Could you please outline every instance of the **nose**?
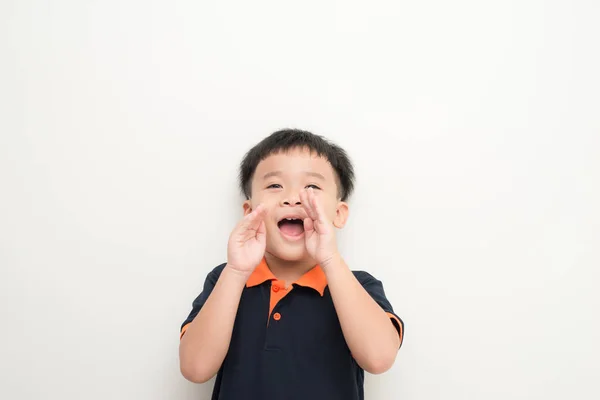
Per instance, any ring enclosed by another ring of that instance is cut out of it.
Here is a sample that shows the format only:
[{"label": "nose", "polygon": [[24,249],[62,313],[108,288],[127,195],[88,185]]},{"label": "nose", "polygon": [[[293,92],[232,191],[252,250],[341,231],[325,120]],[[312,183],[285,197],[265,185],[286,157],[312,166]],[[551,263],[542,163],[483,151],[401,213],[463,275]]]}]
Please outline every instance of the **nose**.
[{"label": "nose", "polygon": [[281,203],[282,206],[292,206],[290,205],[300,206],[301,204],[299,193],[296,193],[292,194],[288,194],[282,198]]}]

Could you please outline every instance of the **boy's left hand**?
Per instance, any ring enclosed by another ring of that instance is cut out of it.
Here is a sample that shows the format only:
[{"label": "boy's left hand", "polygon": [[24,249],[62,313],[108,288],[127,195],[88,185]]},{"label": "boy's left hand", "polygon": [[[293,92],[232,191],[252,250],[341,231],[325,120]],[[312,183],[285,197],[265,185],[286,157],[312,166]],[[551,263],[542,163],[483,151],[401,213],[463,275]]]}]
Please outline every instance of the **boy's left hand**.
[{"label": "boy's left hand", "polygon": [[311,188],[300,192],[300,198],[302,205],[308,216],[304,221],[305,245],[309,254],[318,264],[322,266],[332,260],[338,251],[336,242],[335,231],[332,223],[328,219],[319,200],[315,195],[313,189]]}]

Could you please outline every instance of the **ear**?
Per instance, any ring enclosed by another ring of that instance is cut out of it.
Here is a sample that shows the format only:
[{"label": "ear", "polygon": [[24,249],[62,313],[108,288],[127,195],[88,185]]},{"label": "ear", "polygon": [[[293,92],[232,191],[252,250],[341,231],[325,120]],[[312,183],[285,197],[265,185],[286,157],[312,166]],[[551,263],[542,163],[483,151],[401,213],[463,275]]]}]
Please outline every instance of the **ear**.
[{"label": "ear", "polygon": [[345,202],[340,201],[337,206],[336,213],[333,223],[336,228],[340,229],[344,227],[347,221],[349,214],[349,208],[347,203]]},{"label": "ear", "polygon": [[246,200],[243,204],[243,208],[244,216],[245,216],[251,213],[253,209],[252,208],[251,200]]}]

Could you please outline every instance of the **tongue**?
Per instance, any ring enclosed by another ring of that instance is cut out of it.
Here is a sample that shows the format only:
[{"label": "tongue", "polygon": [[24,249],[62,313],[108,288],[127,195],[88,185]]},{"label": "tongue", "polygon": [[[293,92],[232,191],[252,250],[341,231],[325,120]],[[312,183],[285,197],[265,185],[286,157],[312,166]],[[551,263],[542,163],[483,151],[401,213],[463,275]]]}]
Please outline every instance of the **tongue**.
[{"label": "tongue", "polygon": [[292,236],[297,236],[302,234],[304,230],[303,225],[302,223],[286,222],[282,222],[280,226],[280,228],[281,232],[287,235]]}]

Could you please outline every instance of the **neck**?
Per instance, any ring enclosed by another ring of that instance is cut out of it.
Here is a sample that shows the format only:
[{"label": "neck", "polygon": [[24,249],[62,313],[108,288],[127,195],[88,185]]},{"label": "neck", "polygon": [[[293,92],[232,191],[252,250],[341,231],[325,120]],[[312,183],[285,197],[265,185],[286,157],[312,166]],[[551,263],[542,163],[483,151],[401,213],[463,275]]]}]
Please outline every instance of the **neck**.
[{"label": "neck", "polygon": [[316,265],[315,261],[310,258],[294,261],[283,260],[267,252],[265,254],[266,262],[274,276],[278,279],[286,282],[286,286],[297,281],[302,276]]}]

